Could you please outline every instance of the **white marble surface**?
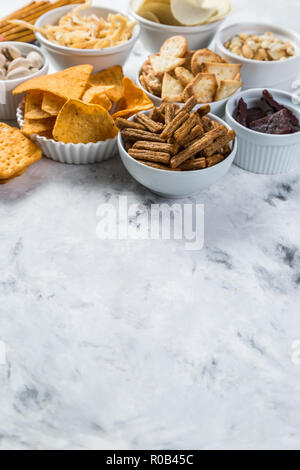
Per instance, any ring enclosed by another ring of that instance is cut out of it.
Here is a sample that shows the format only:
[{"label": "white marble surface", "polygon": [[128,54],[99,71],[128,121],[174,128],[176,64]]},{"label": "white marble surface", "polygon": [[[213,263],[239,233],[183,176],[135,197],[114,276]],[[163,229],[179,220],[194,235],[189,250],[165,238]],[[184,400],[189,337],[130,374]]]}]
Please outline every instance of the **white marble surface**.
[{"label": "white marble surface", "polygon": [[[117,158],[103,164],[81,167],[61,165],[45,159],[33,167],[21,178],[0,188],[0,341],[7,346],[7,362],[0,366],[0,449],[300,449],[300,366],[292,363],[292,343],[300,338],[299,302],[300,298],[300,250],[299,233],[300,169],[286,175],[272,177],[251,175],[234,166],[224,180],[194,199],[205,204],[205,248],[200,252],[187,252],[182,241],[98,241],[95,235],[97,206],[104,201],[115,201],[119,195],[127,195],[131,202],[147,204],[158,201],[153,195],[133,182]],[[263,19],[299,30],[300,1],[238,0],[232,19]],[[142,58],[135,54],[125,68],[132,77]],[[9,6],[1,5],[2,14],[23,2],[11,1]],[[125,8],[127,2],[115,0],[115,5]],[[138,223],[138,216],[131,223]]]}]

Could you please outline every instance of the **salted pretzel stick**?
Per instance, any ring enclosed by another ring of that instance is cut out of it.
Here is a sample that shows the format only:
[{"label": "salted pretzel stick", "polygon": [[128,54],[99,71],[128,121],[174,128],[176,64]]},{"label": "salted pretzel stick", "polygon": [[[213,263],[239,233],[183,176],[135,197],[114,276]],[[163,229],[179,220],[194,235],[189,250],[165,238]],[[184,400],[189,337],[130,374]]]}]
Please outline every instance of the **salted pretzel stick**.
[{"label": "salted pretzel stick", "polygon": [[182,112],[185,113],[190,113],[197,104],[197,101],[195,97],[193,96],[189,98],[183,106],[176,111],[175,116]]},{"label": "salted pretzel stick", "polygon": [[143,150],[129,149],[128,154],[132,157],[136,159],[149,161],[157,163],[168,164],[169,164],[171,158],[170,154],[162,152],[156,152],[147,150]]},{"label": "salted pretzel stick", "polygon": [[220,154],[215,154],[211,156],[206,158],[207,167],[210,167],[215,165],[219,163],[225,159],[224,155]]},{"label": "salted pretzel stick", "polygon": [[164,127],[163,124],[159,123],[156,122],[144,114],[138,114],[135,116],[135,120],[139,123],[143,124],[146,129],[151,132],[158,133],[162,131]]},{"label": "salted pretzel stick", "polygon": [[161,134],[161,138],[163,139],[167,139],[173,136],[173,135],[180,126],[189,118],[189,114],[185,112],[181,112],[168,124],[167,124],[165,128]]},{"label": "salted pretzel stick", "polygon": [[196,159],[190,160],[183,163],[180,167],[183,170],[189,171],[190,170],[197,170],[206,168],[206,159],[204,158],[198,158]]},{"label": "salted pretzel stick", "polygon": [[13,18],[17,16],[19,17],[21,15],[25,13],[26,14],[27,12],[32,10],[36,5],[44,4],[48,4],[51,2],[45,1],[38,2],[34,1],[23,7],[7,16],[1,19],[0,24],[0,26],[5,23],[6,23],[7,20]]},{"label": "salted pretzel stick", "polygon": [[197,123],[198,122],[197,118],[195,114],[191,114],[187,120],[183,123],[181,127],[177,129],[174,135],[175,140],[180,144],[182,140],[187,137],[193,128]]},{"label": "salted pretzel stick", "polygon": [[176,155],[171,159],[171,167],[176,168],[182,164],[183,162],[196,155],[201,151],[213,143],[213,141],[222,136],[226,134],[228,130],[225,126],[219,126],[218,128],[214,129],[206,134],[201,138]]},{"label": "salted pretzel stick", "polygon": [[14,41],[17,42],[24,42],[29,43],[34,42],[36,38],[35,39],[35,35],[31,33],[32,34],[28,33],[27,35],[20,38],[15,39]]},{"label": "salted pretzel stick", "polygon": [[145,161],[140,161],[140,163],[144,163],[143,164],[148,166],[154,168],[167,171],[181,171],[181,168],[173,169],[167,166],[165,166],[161,164]]},{"label": "salted pretzel stick", "polygon": [[121,131],[121,133],[122,137],[126,140],[137,141],[141,140],[145,140],[155,142],[159,142],[163,143],[166,142],[162,139],[161,139],[159,135],[145,131],[140,130],[136,129],[125,129]]},{"label": "salted pretzel stick", "polygon": [[115,121],[116,126],[120,129],[130,129],[128,128],[135,129],[143,130],[145,131],[146,129],[143,124],[142,124],[122,118],[117,118]]},{"label": "salted pretzel stick", "polygon": [[176,154],[178,151],[179,146],[175,144],[163,143],[156,142],[142,141],[139,141],[135,142],[132,148],[134,149],[141,150],[148,150],[158,152],[163,152],[172,154]]},{"label": "salted pretzel stick", "polygon": [[205,157],[208,157],[219,151],[226,145],[230,142],[235,139],[236,135],[236,134],[234,130],[230,130],[227,134],[227,135],[221,137],[215,140],[211,145],[204,149],[203,153]]}]

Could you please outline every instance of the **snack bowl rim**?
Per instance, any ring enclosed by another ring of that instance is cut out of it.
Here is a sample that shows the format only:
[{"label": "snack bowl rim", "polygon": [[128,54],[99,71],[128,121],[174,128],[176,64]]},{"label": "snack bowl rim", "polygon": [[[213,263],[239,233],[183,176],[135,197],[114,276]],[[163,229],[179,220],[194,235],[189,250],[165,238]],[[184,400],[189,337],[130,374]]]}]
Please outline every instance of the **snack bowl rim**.
[{"label": "snack bowl rim", "polygon": [[0,80],[0,83],[9,85],[12,89],[16,87],[20,84],[24,82],[47,73],[49,67],[49,63],[47,58],[43,51],[38,47],[32,44],[25,43],[21,42],[16,43],[15,41],[4,41],[0,43],[0,49],[6,46],[13,46],[17,48],[26,48],[31,49],[32,53],[34,51],[40,54],[44,62],[42,67],[36,72],[25,77],[14,79]]},{"label": "snack bowl rim", "polygon": [[132,2],[130,2],[129,9],[130,15],[135,18],[138,22],[146,25],[152,27],[162,30],[168,31],[172,33],[180,33],[184,34],[193,33],[199,33],[209,31],[210,29],[214,29],[223,23],[228,16],[230,15],[231,11],[223,18],[219,20],[202,25],[190,26],[165,25],[165,24],[153,22],[137,14],[134,10],[132,6]]},{"label": "snack bowl rim", "polygon": [[[145,169],[145,171],[150,170],[164,174],[170,175],[170,177],[179,178],[185,176],[189,174],[202,174],[203,176],[216,170],[216,167],[226,166],[225,165],[231,158],[233,162],[237,149],[237,138],[235,138],[234,144],[231,153],[224,160],[211,167],[206,168],[197,170],[185,171],[173,171],[155,168],[145,165],[129,155],[124,146],[122,136],[120,131],[117,137],[118,141],[118,146],[126,155],[129,160],[135,162],[136,165]],[[227,130],[232,130],[231,126],[221,118],[211,113],[207,114],[210,119],[214,120],[220,124],[224,125],[229,129]],[[151,110],[143,111],[142,114],[150,115]],[[129,118],[128,121],[133,121],[136,115]]]},{"label": "snack bowl rim", "polygon": [[[244,22],[242,23],[232,23],[221,29],[216,33],[215,40],[216,47],[220,49],[224,55],[228,55],[230,57],[234,60],[239,60],[247,64],[259,65],[263,67],[272,66],[279,66],[283,64],[289,63],[296,60],[300,58],[300,35],[296,32],[292,30],[288,30],[281,27],[261,22]],[[240,35],[243,31],[243,25],[247,30],[253,26],[253,30],[264,27],[268,31],[279,34],[286,37],[291,36],[298,40],[298,53],[282,61],[278,60],[270,61],[261,61],[253,59],[249,59],[245,57],[235,54],[225,47],[224,40],[222,40],[222,35],[226,33],[229,29],[240,28]]]},{"label": "snack bowl rim", "polygon": [[[268,134],[256,131],[242,125],[234,118],[233,114],[234,108],[233,104],[234,100],[238,100],[245,97],[250,95],[251,98],[255,98],[259,101],[261,97],[262,93],[266,88],[253,88],[255,89],[242,90],[237,94],[232,96],[229,100],[226,106],[226,120],[230,121],[229,125],[235,128],[239,131],[244,134],[248,134],[248,136],[253,138],[257,137],[264,138],[266,141],[277,140],[277,144],[284,144],[283,139],[290,142],[292,140],[298,140],[296,137],[298,136],[300,142],[300,131],[292,134]],[[290,98],[291,102],[290,110],[296,113],[300,121],[300,109],[298,110],[292,102],[293,94],[286,91],[271,88],[267,88],[274,98],[274,95],[281,95],[286,98]],[[229,109],[232,107],[233,111]],[[276,100],[281,98],[275,98]]]},{"label": "snack bowl rim", "polygon": [[[66,52],[71,55],[78,54],[76,55],[95,56],[103,56],[116,54],[128,48],[133,47],[134,43],[138,40],[140,33],[141,28],[138,22],[134,28],[132,36],[129,40],[120,45],[107,48],[99,49],[84,49],[72,48],[60,45],[52,42],[39,32],[35,32],[36,37],[39,42],[44,45],[53,50],[57,51]],[[55,13],[60,12],[62,13],[61,18],[65,12],[66,13],[76,7],[75,5],[67,5],[62,7],[51,10],[47,12],[40,17],[34,25],[38,27],[42,27],[46,19],[51,16]],[[135,19],[130,15],[124,13],[118,10],[112,8],[96,6],[87,7],[90,8],[105,11],[109,14],[121,14],[128,17],[130,20],[134,21]]]},{"label": "snack bowl rim", "polygon": [[[148,96],[152,101],[158,101],[161,105],[163,101],[162,98],[152,94],[147,90],[143,87],[140,81],[140,74],[145,60],[137,73],[136,81],[138,85]],[[207,105],[211,105],[209,106],[215,105],[221,107],[227,103],[230,99],[240,92],[244,85],[240,85],[242,86],[232,95],[222,100],[210,102],[211,103],[205,103],[197,104],[196,107],[197,108]],[[176,104],[182,105],[185,103],[181,102],[177,102]]]}]

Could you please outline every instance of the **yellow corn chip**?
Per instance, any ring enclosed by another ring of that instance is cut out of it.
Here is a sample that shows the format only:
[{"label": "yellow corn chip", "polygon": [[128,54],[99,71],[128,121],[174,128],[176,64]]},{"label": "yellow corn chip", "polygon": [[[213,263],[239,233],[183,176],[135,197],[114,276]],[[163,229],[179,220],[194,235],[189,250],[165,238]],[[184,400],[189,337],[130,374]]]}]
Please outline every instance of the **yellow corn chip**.
[{"label": "yellow corn chip", "polygon": [[82,96],[86,87],[91,73],[94,67],[90,65],[79,65],[54,74],[34,78],[23,83],[13,90],[13,94],[16,95],[30,91],[36,90],[51,93],[65,99],[80,99]]},{"label": "yellow corn chip", "polygon": [[101,106],[108,111],[110,111],[112,107],[112,103],[105,93],[102,94],[96,95],[95,95],[91,103],[89,104],[97,104]]},{"label": "yellow corn chip", "polygon": [[102,85],[107,86],[114,86],[114,88],[108,90],[106,94],[111,101],[116,102],[122,98],[123,94],[123,71],[121,66],[114,66],[104,71],[91,75],[89,81],[89,85],[94,86],[98,86]]},{"label": "yellow corn chip", "polygon": [[28,119],[43,119],[51,116],[50,115],[50,114],[42,110],[43,93],[27,93],[25,100],[25,118]]},{"label": "yellow corn chip", "polygon": [[93,102],[95,96],[100,95],[102,95],[104,92],[107,96],[107,93],[115,88],[114,85],[107,86],[105,85],[99,85],[97,86],[92,86],[86,90],[83,96],[82,101],[88,104]]},{"label": "yellow corn chip", "polygon": [[37,119],[33,120],[24,118],[24,124],[21,130],[24,134],[29,136],[32,135],[42,135],[46,136],[49,135],[49,131],[52,131],[53,128],[55,123],[56,118],[54,117],[49,117],[51,118],[41,119]]},{"label": "yellow corn chip", "polygon": [[20,130],[11,127],[3,123],[0,123],[0,180],[8,180],[19,174],[28,168],[32,164],[42,158],[42,152],[40,148],[20,132]]},{"label": "yellow corn chip", "polygon": [[77,100],[69,100],[62,109],[59,114],[53,131],[53,135],[56,140],[65,143],[72,143],[76,144],[81,143],[89,143],[103,141],[114,137],[118,134],[118,130],[110,114],[101,106],[93,104],[87,104]]},{"label": "yellow corn chip", "polygon": [[123,80],[124,93],[122,98],[119,102],[117,107],[117,111],[113,115],[114,120],[118,117],[126,117],[128,118],[133,115],[140,111],[144,110],[148,110],[153,108],[153,104],[144,91],[133,83],[133,81],[126,77],[124,77]]},{"label": "yellow corn chip", "polygon": [[59,113],[62,108],[66,102],[66,100],[56,95],[54,95],[50,93],[44,93],[42,103],[42,110],[46,112],[48,115],[53,116],[58,116]]}]

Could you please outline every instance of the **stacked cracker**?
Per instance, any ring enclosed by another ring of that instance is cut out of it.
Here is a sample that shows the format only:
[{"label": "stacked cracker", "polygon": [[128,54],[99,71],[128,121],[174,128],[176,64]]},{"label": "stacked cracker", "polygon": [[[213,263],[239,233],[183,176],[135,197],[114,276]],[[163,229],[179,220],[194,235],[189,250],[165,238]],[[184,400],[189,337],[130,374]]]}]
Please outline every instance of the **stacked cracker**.
[{"label": "stacked cracker", "polygon": [[234,131],[211,120],[207,115],[211,109],[209,105],[204,106],[196,111],[192,112],[197,102],[195,97],[190,97],[182,107],[176,104],[164,103],[158,108],[154,108],[148,116],[144,114],[137,114],[134,121],[118,118],[115,123],[119,128],[128,154],[135,159],[148,166],[158,169],[172,171],[182,171],[199,170],[216,165],[226,158],[231,152],[230,143],[234,140],[236,135]]},{"label": "stacked cracker", "polygon": [[222,100],[232,95],[242,86],[240,70],[241,64],[230,64],[214,52],[208,49],[203,49],[196,51],[188,50],[188,44],[186,38],[182,36],[174,36],[166,41],[161,48],[159,54],[150,56],[143,66],[140,75],[140,82],[145,89],[152,94],[161,98],[167,102],[185,102],[193,95],[196,99],[198,104],[210,103]]},{"label": "stacked cracker", "polygon": [[0,184],[4,184],[21,175],[34,163],[42,158],[42,152],[40,148],[25,136],[17,129],[9,126],[3,123],[0,123]]},{"label": "stacked cracker", "polygon": [[27,22],[33,24],[45,13],[54,9],[68,5],[79,4],[84,3],[84,0],[59,0],[52,3],[47,0],[45,1],[34,1],[4,18],[0,22],[0,40],[4,41],[31,42],[35,42],[35,36],[31,29],[21,26],[15,25],[10,23],[11,20],[22,20]]}]

